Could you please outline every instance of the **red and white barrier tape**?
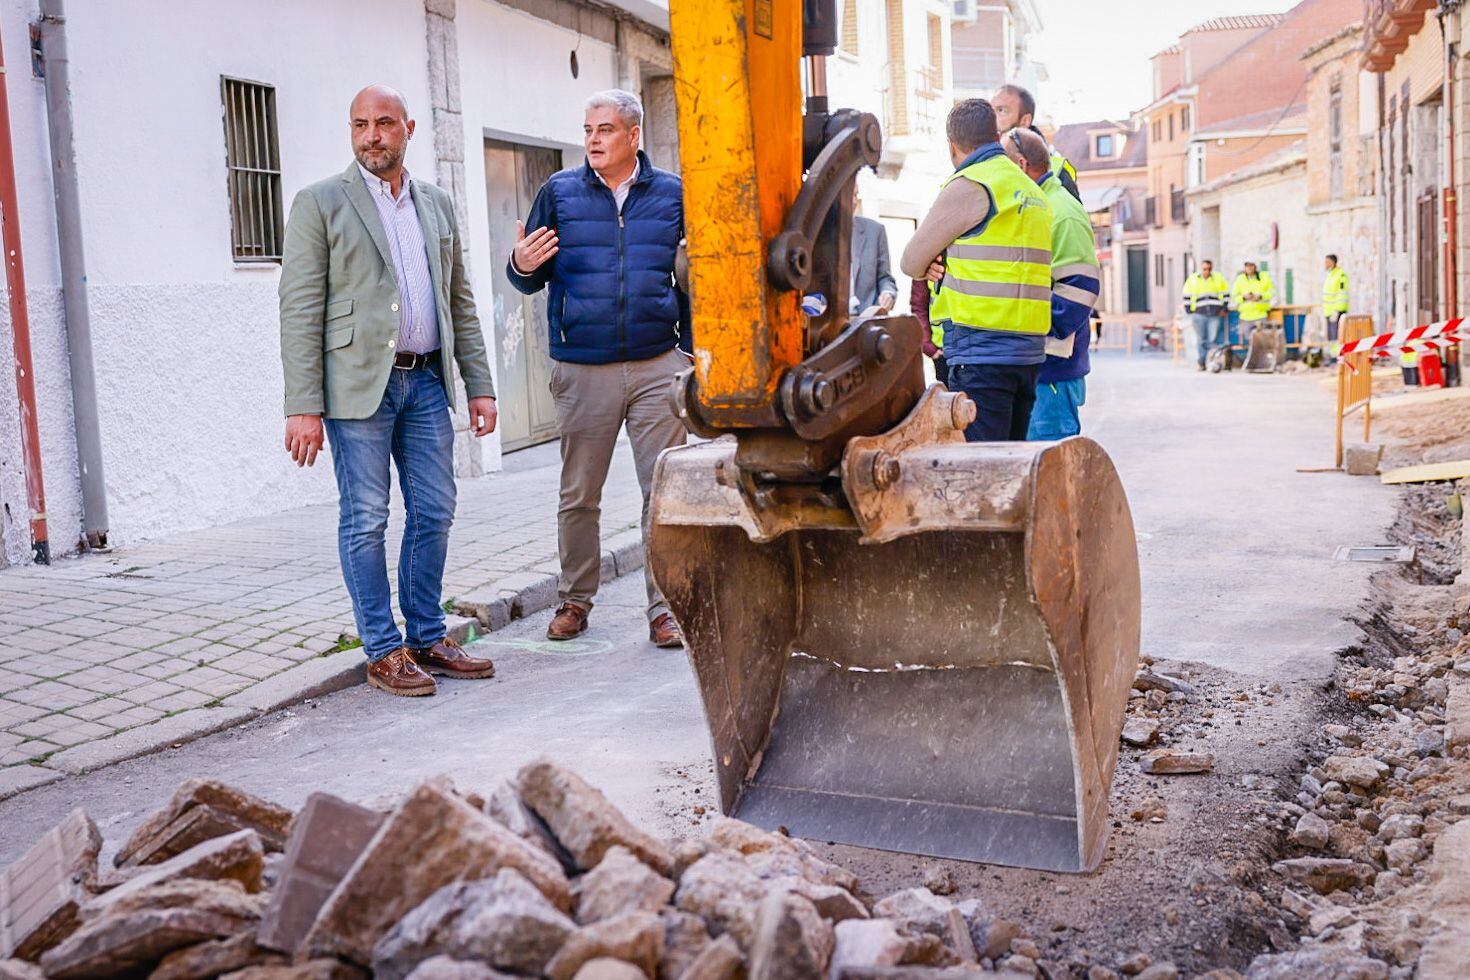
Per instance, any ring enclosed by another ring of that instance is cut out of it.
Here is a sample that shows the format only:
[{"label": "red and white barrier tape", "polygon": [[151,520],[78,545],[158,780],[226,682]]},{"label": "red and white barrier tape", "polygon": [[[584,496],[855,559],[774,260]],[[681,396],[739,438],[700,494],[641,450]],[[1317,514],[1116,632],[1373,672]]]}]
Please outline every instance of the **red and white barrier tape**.
[{"label": "red and white barrier tape", "polygon": [[1454,318],[1449,320],[1353,341],[1343,345],[1338,356],[1343,356],[1368,350],[1376,351],[1398,349],[1417,341],[1424,341],[1447,334],[1453,335],[1463,322],[1463,318]]}]

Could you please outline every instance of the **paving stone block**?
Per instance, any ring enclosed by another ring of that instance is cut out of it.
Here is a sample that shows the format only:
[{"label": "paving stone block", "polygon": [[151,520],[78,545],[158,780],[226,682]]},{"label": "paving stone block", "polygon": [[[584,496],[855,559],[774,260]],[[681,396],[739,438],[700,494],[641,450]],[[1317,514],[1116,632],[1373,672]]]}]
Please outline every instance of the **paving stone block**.
[{"label": "paving stone block", "polygon": [[140,871],[116,887],[86,902],[82,910],[84,917],[99,915],[151,887],[184,878],[238,881],[248,893],[261,891],[264,853],[259,835],[254,830],[246,829],[228,835],[207,840],[162,863],[137,867]]},{"label": "paving stone block", "polygon": [[336,955],[365,966],[371,962],[373,946],[398,920],[444,885],[491,876],[505,866],[520,872],[557,907],[568,912],[572,906],[570,891],[564,872],[554,860],[448,790],[431,781],[420,785],[385,822],[326,902],[299,950],[308,955]]},{"label": "paving stone block", "polygon": [[68,936],[78,925],[80,908],[87,895],[86,887],[96,874],[101,837],[93,822],[80,807],[51,829],[16,862],[0,874],[0,959],[15,957],[32,960]]},{"label": "paving stone block", "polygon": [[258,940],[262,946],[288,953],[296,952],[324,903],[371,840],[385,819],[384,815],[325,793],[313,793],[307,800],[293,826],[279,880],[261,924]]},{"label": "paving stone block", "polygon": [[283,850],[294,814],[290,810],[215,780],[192,779],[181,784],[168,804],[144,820],[119,850],[114,860],[117,867],[159,863],[183,852],[203,841],[245,829],[257,831],[264,849],[272,851]]}]

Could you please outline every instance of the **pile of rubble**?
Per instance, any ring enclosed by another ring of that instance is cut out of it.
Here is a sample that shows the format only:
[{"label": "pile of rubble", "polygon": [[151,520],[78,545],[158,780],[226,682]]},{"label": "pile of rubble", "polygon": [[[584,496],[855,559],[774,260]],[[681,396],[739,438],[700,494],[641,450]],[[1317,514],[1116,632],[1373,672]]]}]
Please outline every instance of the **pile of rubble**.
[{"label": "pile of rubble", "polygon": [[1388,651],[1344,665],[1339,673],[1351,724],[1328,724],[1292,799],[1279,812],[1292,854],[1272,866],[1282,879],[1279,905],[1303,938],[1299,950],[1259,959],[1259,976],[1463,977],[1470,963],[1470,821],[1461,822],[1470,812],[1470,646],[1453,615],[1444,621],[1377,625]]},{"label": "pile of rubble", "polygon": [[[553,762],[538,759],[486,798],[457,789],[444,777],[425,782],[403,798],[365,807],[319,792],[297,813],[213,781],[189,780],[120,847],[111,869],[99,870],[100,834],[87,814],[76,810],[0,877],[0,958],[0,980],[137,976],[173,980],[226,976],[239,980],[336,980],[373,975],[398,980],[483,980],[514,975],[564,980],[847,978],[851,980],[946,978],[983,970],[1016,977],[1059,976],[1016,923],[990,916],[978,900],[954,903],[926,888],[907,889],[869,904],[851,872],[818,858],[803,842],[720,818],[705,839],[665,842],[638,829],[593,786]],[[1145,961],[1126,965],[1143,980],[1172,980],[1177,970]],[[1117,977],[1099,966],[1092,980]]]}]

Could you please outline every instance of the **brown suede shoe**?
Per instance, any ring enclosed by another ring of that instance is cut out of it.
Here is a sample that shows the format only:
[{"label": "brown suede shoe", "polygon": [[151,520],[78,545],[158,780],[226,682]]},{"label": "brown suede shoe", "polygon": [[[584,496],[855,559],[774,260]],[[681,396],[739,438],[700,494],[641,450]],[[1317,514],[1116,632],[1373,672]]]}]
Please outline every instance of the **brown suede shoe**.
[{"label": "brown suede shoe", "polygon": [[568,601],[559,607],[547,630],[547,638],[551,640],[570,640],[587,631],[589,612]]},{"label": "brown suede shoe", "polygon": [[670,613],[663,613],[650,623],[650,641],[660,648],[678,648],[683,646],[683,636],[680,628]]},{"label": "brown suede shoe", "polygon": [[370,685],[394,695],[411,697],[434,695],[437,689],[435,681],[417,665],[406,647],[401,647],[367,667],[367,680]]},{"label": "brown suede shoe", "polygon": [[430,647],[410,649],[413,659],[423,670],[431,674],[468,679],[493,677],[495,670],[491,660],[473,657],[454,639],[447,637]]}]

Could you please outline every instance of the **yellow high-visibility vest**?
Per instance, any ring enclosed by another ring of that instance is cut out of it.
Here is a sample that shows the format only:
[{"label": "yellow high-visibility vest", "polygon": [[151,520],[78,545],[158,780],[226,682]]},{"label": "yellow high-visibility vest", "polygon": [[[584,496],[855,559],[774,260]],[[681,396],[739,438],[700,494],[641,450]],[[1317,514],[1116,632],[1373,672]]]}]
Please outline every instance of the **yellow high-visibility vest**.
[{"label": "yellow high-visibility vest", "polygon": [[[1275,297],[1274,284],[1268,272],[1260,271],[1256,277],[1249,277],[1243,272],[1235,280],[1232,290],[1232,300],[1236,306],[1242,321],[1264,320],[1268,315]],[[1246,295],[1252,293],[1259,295],[1259,300],[1247,301],[1242,298]]]},{"label": "yellow high-visibility vest", "polygon": [[1328,272],[1324,282],[1322,296],[1322,307],[1324,315],[1330,317],[1338,313],[1347,313],[1349,308],[1349,281],[1347,273],[1341,267],[1335,267]]},{"label": "yellow high-visibility vest", "polygon": [[940,285],[931,284],[930,323],[950,322],[955,327],[1045,336],[1050,329],[1052,214],[1042,190],[1005,154],[998,154],[974,163],[946,179],[945,184],[956,178],[972,179],[989,190],[996,210],[980,234],[956,240],[945,252],[945,277]]}]

